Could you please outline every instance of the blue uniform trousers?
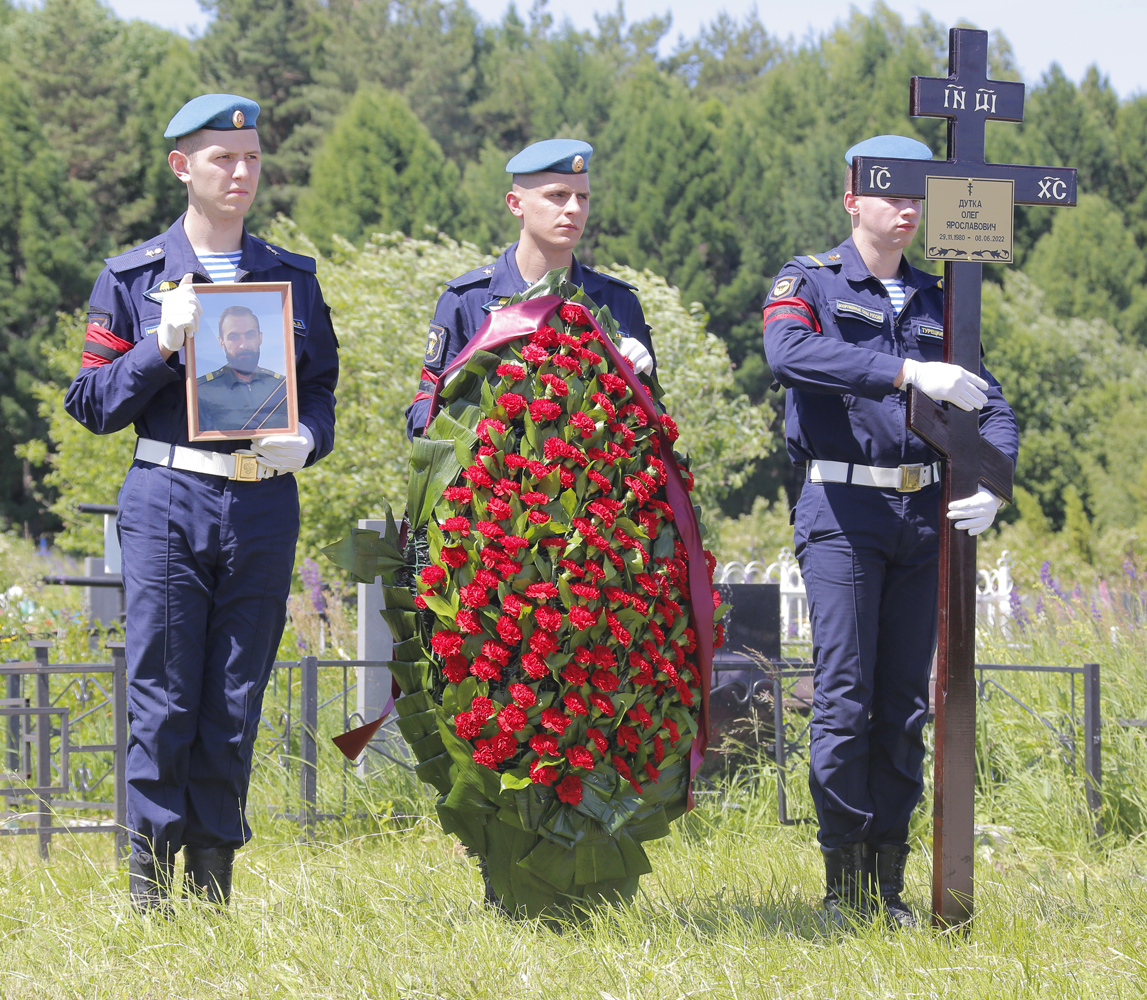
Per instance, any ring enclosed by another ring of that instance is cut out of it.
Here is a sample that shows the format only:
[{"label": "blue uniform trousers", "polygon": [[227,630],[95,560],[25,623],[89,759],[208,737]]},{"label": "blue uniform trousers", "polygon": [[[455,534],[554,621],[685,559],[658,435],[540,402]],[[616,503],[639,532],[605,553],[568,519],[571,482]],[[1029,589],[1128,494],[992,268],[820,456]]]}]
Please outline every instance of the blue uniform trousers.
[{"label": "blue uniform trousers", "polygon": [[912,494],[857,485],[806,482],[796,509],[795,543],[808,598],[814,649],[814,691],[809,780],[820,826],[819,839],[826,849],[859,842],[906,843],[909,819],[923,792],[922,768],[925,751],[922,733],[927,718],[929,675],[937,628],[939,484]]},{"label": "blue uniform trousers", "polygon": [[137,462],[130,468],[119,496],[118,521],[126,601],[126,641],[130,733],[126,765],[128,822],[134,849],[170,857],[184,845],[207,848],[239,848],[252,836],[244,814],[254,744],[264,691],[283,629],[299,524],[298,492],[293,475],[248,484]]}]

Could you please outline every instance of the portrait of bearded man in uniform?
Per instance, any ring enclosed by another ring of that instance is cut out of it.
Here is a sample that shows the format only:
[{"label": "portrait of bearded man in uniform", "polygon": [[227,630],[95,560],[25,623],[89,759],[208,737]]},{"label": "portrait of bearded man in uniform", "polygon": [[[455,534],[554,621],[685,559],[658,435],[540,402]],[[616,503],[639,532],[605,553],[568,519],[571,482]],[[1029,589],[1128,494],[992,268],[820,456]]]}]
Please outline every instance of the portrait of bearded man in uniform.
[{"label": "portrait of bearded man in uniform", "polygon": [[244,430],[259,431],[288,427],[288,415],[285,377],[280,373],[259,365],[263,336],[258,316],[246,305],[231,305],[223,310],[218,321],[218,341],[226,360],[224,365],[197,378],[199,430]]}]

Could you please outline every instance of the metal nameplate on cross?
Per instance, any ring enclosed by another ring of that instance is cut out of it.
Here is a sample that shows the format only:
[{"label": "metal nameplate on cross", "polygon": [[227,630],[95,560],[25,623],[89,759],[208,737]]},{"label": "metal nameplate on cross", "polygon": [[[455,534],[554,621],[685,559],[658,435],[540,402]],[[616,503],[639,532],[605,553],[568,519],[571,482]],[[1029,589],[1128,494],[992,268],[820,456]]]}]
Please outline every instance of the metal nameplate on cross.
[{"label": "metal nameplate on cross", "polygon": [[[974,804],[976,688],[975,684],[976,538],[942,518],[940,556],[939,627],[936,697],[936,733],[933,868],[933,922],[939,927],[968,923],[973,913]],[[1011,181],[1016,205],[1075,206],[1077,172],[1071,168],[988,163],[985,159],[985,124],[990,120],[1022,122],[1025,87],[1020,83],[987,79],[988,33],[960,28],[951,30],[948,78],[913,77],[910,84],[910,112],[914,116],[947,118],[948,160],[942,161],[906,160],[857,156],[853,164],[853,192],[858,195],[925,199],[930,179],[961,178],[973,185],[977,181]],[[951,501],[975,495],[981,482],[1002,499],[1011,501],[1013,468],[1010,459],[980,436],[979,414],[941,405],[913,389],[909,390],[908,427],[944,457],[942,512]],[[982,261],[945,259],[944,360],[979,373]]]}]

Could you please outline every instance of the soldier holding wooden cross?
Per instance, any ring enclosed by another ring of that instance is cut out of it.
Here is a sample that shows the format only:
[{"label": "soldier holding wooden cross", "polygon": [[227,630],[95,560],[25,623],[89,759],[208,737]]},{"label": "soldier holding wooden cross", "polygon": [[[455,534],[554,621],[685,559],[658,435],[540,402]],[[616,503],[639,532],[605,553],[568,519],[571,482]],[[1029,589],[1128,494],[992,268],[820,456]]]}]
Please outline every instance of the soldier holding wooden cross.
[{"label": "soldier holding wooden cross", "polygon": [[[976,373],[943,361],[944,299],[941,279],[910,266],[903,257],[921,222],[920,199],[854,195],[851,171],[854,156],[932,160],[928,146],[903,136],[878,136],[850,148],[844,206],[852,221],[852,235],[835,249],[789,261],[773,282],[764,310],[764,346],[776,382],[786,387],[786,436],[790,458],[805,471],[805,484],[795,512],[795,545],[808,595],[814,645],[814,689],[810,776],[826,870],[826,908],[835,922],[881,910],[894,925],[913,926],[916,918],[901,898],[910,817],[923,792],[924,728],[928,713],[930,665],[936,642],[942,456],[905,426],[908,386],[934,400],[979,413],[980,433],[1015,462],[1018,451],[1017,422],[994,377],[983,367]],[[983,487],[973,496],[951,502],[946,513],[956,527],[977,535],[992,524],[1001,500]]]}]

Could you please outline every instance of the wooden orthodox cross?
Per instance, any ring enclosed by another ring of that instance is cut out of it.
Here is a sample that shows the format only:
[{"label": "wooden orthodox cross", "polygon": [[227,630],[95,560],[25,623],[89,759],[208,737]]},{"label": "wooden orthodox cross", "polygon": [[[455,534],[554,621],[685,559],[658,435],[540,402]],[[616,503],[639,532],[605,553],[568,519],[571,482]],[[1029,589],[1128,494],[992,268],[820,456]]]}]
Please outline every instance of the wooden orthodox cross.
[{"label": "wooden orthodox cross", "polygon": [[[933,866],[933,923],[940,927],[969,922],[973,911],[973,825],[976,688],[975,682],[976,538],[952,527],[945,515],[950,501],[975,495],[982,481],[1002,499],[1011,500],[1013,470],[1010,460],[979,434],[978,413],[938,404],[912,388],[909,394],[908,427],[945,457],[941,514],[938,670],[936,689],[936,731]],[[948,78],[912,77],[910,91],[910,114],[948,119],[948,161],[931,161],[860,157],[854,158],[854,194],[921,199],[938,179],[957,178],[967,183],[969,197],[977,180],[1011,184],[1015,204],[1073,206],[1077,200],[1075,169],[997,164],[985,162],[986,120],[1023,121],[1024,84],[987,79],[987,32],[967,29],[951,29]],[[979,373],[982,260],[1011,260],[1009,205],[1006,253],[989,242],[973,249],[992,223],[963,220],[948,222],[950,246],[926,240],[928,256],[945,257],[944,360]],[[925,235],[935,231],[930,218]]]}]

